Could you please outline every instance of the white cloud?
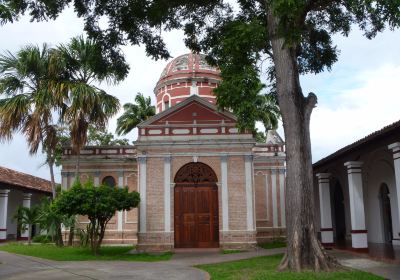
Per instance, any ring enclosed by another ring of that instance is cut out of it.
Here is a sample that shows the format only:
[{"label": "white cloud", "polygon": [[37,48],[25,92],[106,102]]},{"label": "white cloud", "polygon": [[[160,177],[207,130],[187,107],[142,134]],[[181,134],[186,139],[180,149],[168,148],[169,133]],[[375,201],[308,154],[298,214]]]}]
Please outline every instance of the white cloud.
[{"label": "white cloud", "polygon": [[320,101],[312,116],[311,127],[311,136],[313,148],[313,155],[314,161],[319,159],[387,125],[400,119],[400,112],[399,108],[400,100],[399,84],[400,70],[400,65],[386,64],[374,70],[363,71],[351,79],[361,86],[349,90],[341,89],[340,93],[329,99],[324,99]]}]

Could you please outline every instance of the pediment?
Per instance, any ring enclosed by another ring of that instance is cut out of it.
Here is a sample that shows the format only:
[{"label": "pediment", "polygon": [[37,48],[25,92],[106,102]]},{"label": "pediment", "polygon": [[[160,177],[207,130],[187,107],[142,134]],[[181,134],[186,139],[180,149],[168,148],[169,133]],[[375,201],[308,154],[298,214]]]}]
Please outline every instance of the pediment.
[{"label": "pediment", "polygon": [[211,124],[230,123],[228,124],[236,123],[236,119],[234,115],[227,111],[221,112],[215,105],[200,97],[196,96],[192,96],[172,107],[154,116],[145,122],[141,123],[138,127],[171,125],[178,124]]}]

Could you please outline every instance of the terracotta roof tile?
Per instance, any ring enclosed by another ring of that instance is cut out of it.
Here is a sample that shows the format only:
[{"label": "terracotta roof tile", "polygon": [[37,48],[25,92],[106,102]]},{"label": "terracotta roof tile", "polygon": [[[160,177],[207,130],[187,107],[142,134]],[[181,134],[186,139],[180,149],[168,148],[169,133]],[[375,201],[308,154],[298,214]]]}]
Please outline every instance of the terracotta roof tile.
[{"label": "terracotta roof tile", "polygon": [[28,189],[52,193],[51,183],[50,181],[37,177],[10,169],[4,167],[0,167],[0,183],[3,183],[20,187]]}]

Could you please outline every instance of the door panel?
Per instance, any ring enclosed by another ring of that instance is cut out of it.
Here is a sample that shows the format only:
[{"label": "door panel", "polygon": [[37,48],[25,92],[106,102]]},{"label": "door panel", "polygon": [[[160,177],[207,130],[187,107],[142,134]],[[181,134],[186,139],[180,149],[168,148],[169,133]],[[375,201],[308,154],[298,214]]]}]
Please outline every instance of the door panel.
[{"label": "door panel", "polygon": [[216,185],[199,186],[194,184],[177,184],[174,191],[175,203],[174,210],[175,208],[175,248],[203,248],[218,247],[219,234],[218,223],[218,193]]}]

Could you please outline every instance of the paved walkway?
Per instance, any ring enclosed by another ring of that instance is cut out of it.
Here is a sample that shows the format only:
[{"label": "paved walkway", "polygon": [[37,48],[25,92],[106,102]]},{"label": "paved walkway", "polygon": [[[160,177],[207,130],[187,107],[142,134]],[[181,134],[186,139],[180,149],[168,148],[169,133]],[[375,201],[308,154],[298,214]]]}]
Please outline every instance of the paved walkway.
[{"label": "paved walkway", "polygon": [[[184,280],[188,279],[199,280],[208,279],[209,277],[207,273],[191,266],[195,265],[226,262],[255,257],[283,253],[283,248],[269,250],[261,249],[249,252],[230,254],[222,254],[217,250],[182,250],[173,255],[171,261],[151,263],[147,262],[117,261],[101,261],[61,262],[53,261],[32,257],[12,254],[0,251],[0,279],[14,280],[31,279],[47,279],[51,280],[68,279],[81,280],[86,279],[141,279],[145,280],[156,279],[171,279]],[[400,280],[400,265],[388,264],[371,260],[361,256],[335,250],[330,252],[338,258],[343,265],[356,269],[367,271],[391,280]]]},{"label": "paved walkway", "polygon": [[156,279],[199,280],[208,279],[208,274],[205,272],[193,267],[165,262],[157,262],[151,263],[147,262],[117,261],[101,261],[61,262],[45,260],[37,258],[12,254],[0,251],[0,279],[4,280],[47,279],[51,280],[68,279],[80,280],[95,279],[141,279],[145,280]]},{"label": "paved walkway", "polygon": [[334,250],[330,253],[337,258],[342,265],[355,269],[364,271],[369,272],[382,277],[386,279],[395,280],[400,280],[400,265],[375,261],[358,254],[353,254],[346,252]]},{"label": "paved walkway", "polygon": [[286,248],[281,248],[265,250],[266,249],[259,248],[258,250],[240,253],[224,254],[220,253],[219,249],[191,250],[179,250],[174,254],[172,258],[169,262],[171,264],[179,264],[189,266],[227,262],[245,259],[262,256],[266,256],[279,254],[283,254]]}]

